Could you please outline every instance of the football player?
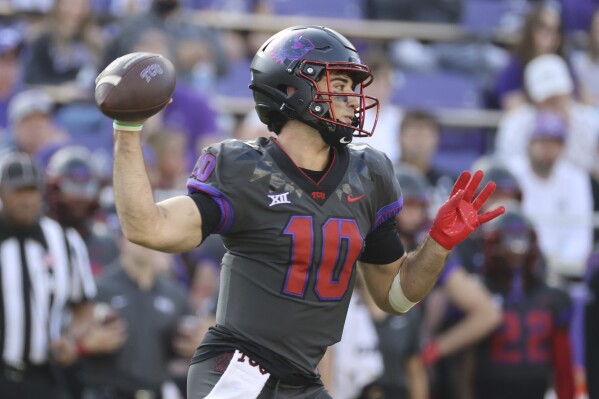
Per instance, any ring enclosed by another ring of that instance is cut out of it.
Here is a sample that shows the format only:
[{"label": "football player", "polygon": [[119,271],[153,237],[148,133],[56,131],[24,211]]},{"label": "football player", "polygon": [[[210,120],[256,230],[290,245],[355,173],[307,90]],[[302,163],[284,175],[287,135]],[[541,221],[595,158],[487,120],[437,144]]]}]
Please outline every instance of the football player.
[{"label": "football player", "polygon": [[373,81],[368,66],[362,63],[354,46],[339,33],[321,26],[296,26],[275,34],[259,49],[251,65],[251,82],[257,114],[276,136],[249,141],[227,140],[204,149],[187,183],[189,195],[170,198],[155,205],[145,170],[139,135],[143,125],[115,121],[115,151],[114,184],[117,209],[124,234],[129,240],[160,251],[181,252],[198,246],[211,233],[220,234],[227,250],[222,262],[220,291],[215,326],[209,330],[192,360],[188,376],[188,398],[330,398],[315,368],[328,347],[340,339],[358,265],[376,305],[389,312],[404,314],[431,290],[452,248],[480,225],[503,213],[503,207],[478,214],[495,185],[488,184],[477,197],[473,196],[484,174],[464,172],[457,181],[449,200],[440,208],[428,235],[417,249],[406,254],[397,234],[394,217],[402,210],[401,194],[388,157],[367,145],[350,145],[353,136],[372,136],[376,123],[365,127],[365,111],[378,108],[378,101],[363,91]]},{"label": "football player", "polygon": [[482,228],[485,258],[484,268],[485,282],[503,309],[503,323],[487,340],[481,343],[478,351],[475,382],[478,397],[492,399],[542,399],[549,388],[552,375],[558,399],[570,399],[574,397],[574,382],[571,350],[568,336],[572,309],[570,297],[566,292],[549,286],[544,282],[543,269],[539,261],[539,249],[533,228],[517,207],[508,207],[507,214]]},{"label": "football player", "polygon": [[46,169],[45,193],[48,206],[48,216],[56,220],[64,227],[72,227],[79,233],[85,242],[89,252],[91,266],[94,276],[101,274],[104,268],[116,260],[118,255],[118,246],[117,237],[105,222],[105,216],[100,206],[99,202],[101,191],[101,177],[92,161],[92,153],[85,147],[71,145],[62,148],[52,155]]},{"label": "football player", "polygon": [[[493,302],[488,290],[462,267],[461,259],[453,253],[449,258],[438,280],[432,295],[424,303],[426,315],[426,331],[430,336],[421,355],[421,359],[426,366],[434,366],[433,391],[446,390],[445,395],[449,395],[449,391],[460,390],[460,386],[447,385],[450,378],[461,383],[459,372],[451,369],[461,370],[462,350],[470,347],[483,338],[499,325],[501,318],[501,311]],[[396,169],[396,176],[401,188],[404,204],[403,208],[397,219],[397,227],[403,244],[409,250],[415,249],[430,226],[429,210],[432,188],[422,173],[408,164],[399,164]],[[437,361],[450,357],[436,367]],[[387,395],[387,397],[399,397],[399,395]],[[445,321],[446,326],[440,326]],[[438,393],[432,396],[442,396]]]}]

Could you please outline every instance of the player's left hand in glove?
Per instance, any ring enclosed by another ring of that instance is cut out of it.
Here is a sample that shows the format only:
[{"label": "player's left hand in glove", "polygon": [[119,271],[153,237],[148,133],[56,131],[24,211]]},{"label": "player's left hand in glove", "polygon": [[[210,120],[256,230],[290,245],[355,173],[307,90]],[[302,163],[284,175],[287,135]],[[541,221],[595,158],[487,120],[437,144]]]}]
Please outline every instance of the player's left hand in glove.
[{"label": "player's left hand in glove", "polygon": [[474,200],[474,195],[484,175],[482,171],[478,170],[472,175],[467,171],[462,172],[455,184],[450,197],[439,209],[429,232],[430,237],[446,249],[450,250],[466,238],[480,225],[491,220],[505,212],[505,208],[501,206],[486,212],[479,214],[479,211],[495,189],[495,183],[491,181],[484,187]]}]

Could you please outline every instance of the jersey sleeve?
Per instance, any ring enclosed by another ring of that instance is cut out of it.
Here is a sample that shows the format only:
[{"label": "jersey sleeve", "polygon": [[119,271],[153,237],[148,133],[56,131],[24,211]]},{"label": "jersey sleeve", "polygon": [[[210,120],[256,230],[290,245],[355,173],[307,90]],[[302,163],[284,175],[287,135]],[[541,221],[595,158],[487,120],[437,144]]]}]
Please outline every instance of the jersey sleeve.
[{"label": "jersey sleeve", "polygon": [[218,234],[228,232],[231,228],[234,219],[233,204],[230,193],[227,192],[227,188],[226,181],[230,180],[227,175],[228,167],[223,149],[223,143],[218,143],[204,149],[187,181],[187,189],[189,194],[199,193],[203,193],[211,197],[218,205],[221,214],[218,222],[213,232]]},{"label": "jersey sleeve", "polygon": [[558,288],[552,288],[551,294],[552,300],[552,311],[554,315],[555,326],[557,330],[569,330],[573,314],[573,307],[572,302],[568,293]]},{"label": "jersey sleeve", "polygon": [[368,162],[371,164],[371,168],[375,185],[375,196],[373,199],[373,204],[375,213],[374,222],[370,231],[377,229],[382,223],[391,218],[396,216],[401,210],[403,206],[403,199],[399,185],[394,173],[392,164],[388,157],[382,152],[371,149],[366,154]]}]

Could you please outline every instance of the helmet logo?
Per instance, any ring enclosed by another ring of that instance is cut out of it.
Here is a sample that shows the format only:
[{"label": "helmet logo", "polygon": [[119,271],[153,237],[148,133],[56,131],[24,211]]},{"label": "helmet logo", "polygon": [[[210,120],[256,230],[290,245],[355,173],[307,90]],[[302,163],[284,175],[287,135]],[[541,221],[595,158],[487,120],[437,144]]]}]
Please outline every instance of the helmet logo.
[{"label": "helmet logo", "polygon": [[278,43],[274,45],[271,51],[272,56],[278,64],[282,64],[287,60],[297,60],[299,59],[315,48],[315,46],[310,39],[304,37],[301,33],[297,33],[286,38],[283,43]]}]

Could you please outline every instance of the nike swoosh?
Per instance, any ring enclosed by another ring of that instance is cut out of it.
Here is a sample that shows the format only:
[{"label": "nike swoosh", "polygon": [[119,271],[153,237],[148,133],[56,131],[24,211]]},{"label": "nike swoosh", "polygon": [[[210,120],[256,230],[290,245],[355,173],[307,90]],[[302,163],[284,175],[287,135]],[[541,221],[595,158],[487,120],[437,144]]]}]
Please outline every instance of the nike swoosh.
[{"label": "nike swoosh", "polygon": [[347,137],[343,137],[338,141],[342,144],[347,144],[351,143],[352,140],[350,139],[345,138]]},{"label": "nike swoosh", "polygon": [[358,201],[366,196],[366,194],[362,194],[362,195],[356,197],[352,197],[349,195],[347,195],[347,200],[350,204],[351,203]]}]

